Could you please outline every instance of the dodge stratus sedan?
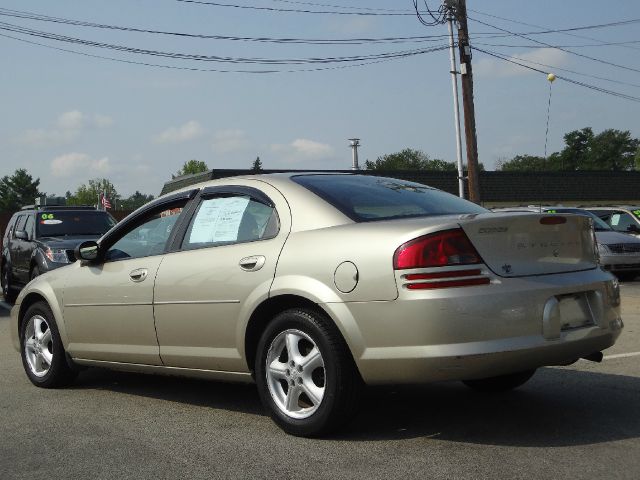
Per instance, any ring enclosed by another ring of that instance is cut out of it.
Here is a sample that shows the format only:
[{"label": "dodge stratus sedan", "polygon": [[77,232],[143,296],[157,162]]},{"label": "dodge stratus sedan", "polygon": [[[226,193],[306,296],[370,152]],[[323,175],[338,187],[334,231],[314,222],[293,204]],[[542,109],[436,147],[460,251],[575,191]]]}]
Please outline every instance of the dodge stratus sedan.
[{"label": "dodge stratus sedan", "polygon": [[96,242],[90,240],[76,247],[76,263],[47,273],[31,281],[18,297],[11,314],[13,343],[21,354],[27,377],[38,387],[57,387],[70,383],[80,367],[94,366],[141,372],[176,374],[256,383],[262,401],[275,422],[290,434],[318,436],[345,423],[357,409],[363,385],[412,384],[444,380],[461,380],[474,389],[500,392],[520,386],[541,366],[570,364],[580,358],[600,360],[603,350],[613,345],[623,328],[618,284],[612,275],[599,268],[591,220],[580,215],[492,213],[476,205],[425,185],[389,178],[360,175],[318,173],[236,177],[199,184],[159,198],[131,214]]}]

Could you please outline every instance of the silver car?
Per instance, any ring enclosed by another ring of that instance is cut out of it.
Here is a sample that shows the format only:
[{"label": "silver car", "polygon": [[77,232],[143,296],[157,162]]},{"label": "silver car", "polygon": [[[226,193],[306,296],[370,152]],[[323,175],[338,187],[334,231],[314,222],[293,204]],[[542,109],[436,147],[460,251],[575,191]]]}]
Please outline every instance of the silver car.
[{"label": "silver car", "polygon": [[278,174],[223,179],[195,185],[157,199],[128,216],[97,242],[87,241],[76,248],[77,263],[42,275],[27,285],[17,299],[11,315],[13,343],[22,356],[26,374],[37,387],[58,387],[72,382],[79,368],[88,366],[256,383],[263,404],[276,423],[289,433],[306,436],[321,435],[346,423],[357,409],[363,385],[409,384],[458,379],[481,391],[505,391],[522,385],[543,365],[567,365],[581,358],[602,359],[601,351],[613,345],[623,328],[617,279],[599,268],[591,221],[584,216],[516,213],[497,214],[438,190],[420,184],[375,176],[328,174]]},{"label": "silver car", "polygon": [[595,214],[612,227],[616,232],[626,233],[640,237],[640,206],[611,206],[609,207],[583,207],[587,210]]}]

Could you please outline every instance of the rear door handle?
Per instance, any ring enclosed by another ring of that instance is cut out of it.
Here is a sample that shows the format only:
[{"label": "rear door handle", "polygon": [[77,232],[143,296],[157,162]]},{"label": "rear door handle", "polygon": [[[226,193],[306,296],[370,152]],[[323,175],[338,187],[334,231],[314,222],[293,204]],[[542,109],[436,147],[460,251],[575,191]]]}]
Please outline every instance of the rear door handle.
[{"label": "rear door handle", "polygon": [[145,268],[140,268],[132,271],[131,271],[129,275],[131,280],[134,282],[140,282],[144,281],[147,277],[149,271]]},{"label": "rear door handle", "polygon": [[261,269],[264,265],[266,261],[265,257],[261,255],[253,256],[242,258],[239,263],[240,268],[246,271],[256,271]]}]

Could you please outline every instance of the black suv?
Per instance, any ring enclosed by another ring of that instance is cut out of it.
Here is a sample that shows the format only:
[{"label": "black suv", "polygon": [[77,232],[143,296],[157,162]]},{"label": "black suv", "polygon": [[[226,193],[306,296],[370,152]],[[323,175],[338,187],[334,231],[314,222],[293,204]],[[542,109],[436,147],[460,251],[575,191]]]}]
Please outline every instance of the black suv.
[{"label": "black suv", "polygon": [[96,240],[117,223],[109,213],[90,207],[75,206],[71,207],[56,206],[44,207],[25,207],[11,217],[2,240],[1,277],[3,295],[6,301],[13,301],[20,288],[41,273],[75,262],[74,249],[76,245],[86,240]]}]

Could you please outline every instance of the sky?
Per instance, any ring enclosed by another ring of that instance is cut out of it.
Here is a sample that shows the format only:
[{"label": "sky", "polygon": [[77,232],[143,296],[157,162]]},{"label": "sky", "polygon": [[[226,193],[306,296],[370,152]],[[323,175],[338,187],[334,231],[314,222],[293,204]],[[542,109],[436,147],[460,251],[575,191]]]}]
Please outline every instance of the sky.
[{"label": "sky", "polygon": [[[318,39],[386,38],[436,36],[419,42],[318,45],[193,38],[78,26],[0,15],[0,176],[11,175],[17,168],[26,168],[48,194],[62,195],[93,178],[109,178],[123,197],[137,191],[157,195],[165,182],[189,159],[203,160],[210,168],[249,168],[258,155],[265,169],[349,169],[352,163],[348,138],[361,138],[360,162],[407,148],[421,149],[431,157],[456,161],[456,145],[446,25],[423,26],[414,15],[388,15],[413,12],[413,0],[222,0],[213,3],[241,6],[387,15],[358,15],[319,14],[253,9],[168,0],[3,0],[0,8],[80,21],[123,27],[194,34],[259,38]],[[640,23],[529,36],[541,42],[564,49],[549,48],[516,36],[500,36],[505,30],[523,33],[588,26],[640,19],[640,2],[632,0],[467,0],[472,47],[510,56],[543,72],[535,72],[475,50],[473,61],[479,159],[490,170],[500,160],[519,154],[543,155],[549,94],[546,72],[638,98],[640,94]],[[564,133],[580,128],[631,130],[633,137],[640,137],[640,104],[558,79],[552,84],[548,153],[562,149]],[[274,65],[185,60],[68,43],[15,31],[15,26],[89,41],[156,51],[229,58],[300,59],[361,56],[444,47],[436,51],[382,61]],[[278,70],[274,73],[247,73],[247,71]]]}]

